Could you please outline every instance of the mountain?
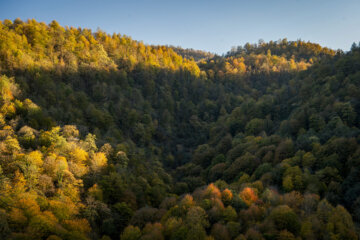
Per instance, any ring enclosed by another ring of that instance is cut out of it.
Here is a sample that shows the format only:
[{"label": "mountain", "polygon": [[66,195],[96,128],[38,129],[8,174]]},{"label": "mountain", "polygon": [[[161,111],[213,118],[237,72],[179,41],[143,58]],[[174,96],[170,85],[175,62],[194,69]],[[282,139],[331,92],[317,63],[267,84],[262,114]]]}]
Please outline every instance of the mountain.
[{"label": "mountain", "polygon": [[253,239],[358,239],[360,217],[360,136],[360,45],[354,44],[349,52],[335,51],[310,42],[281,40],[267,43],[247,44],[233,49],[223,56],[179,47],[146,45],[127,36],[71,27],[62,27],[55,20],[49,24],[17,19],[0,21],[0,239]]}]

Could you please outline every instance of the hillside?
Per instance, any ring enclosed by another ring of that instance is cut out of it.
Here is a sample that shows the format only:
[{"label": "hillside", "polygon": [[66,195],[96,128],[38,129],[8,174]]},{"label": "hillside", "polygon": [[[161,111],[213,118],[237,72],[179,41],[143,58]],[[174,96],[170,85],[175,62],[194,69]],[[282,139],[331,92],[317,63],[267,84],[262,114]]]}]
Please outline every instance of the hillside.
[{"label": "hillside", "polygon": [[49,24],[17,19],[0,22],[0,216],[0,239],[270,239],[358,239],[360,218],[360,45],[354,44],[349,52],[334,51],[314,43],[282,40],[268,43],[250,44],[236,48],[221,57],[206,52],[165,46],[150,46],[120,34],[110,35],[100,30],[93,32],[88,29],[60,26],[55,20]]},{"label": "hillside", "polygon": [[193,59],[197,62],[201,60],[206,59],[212,58],[216,55],[215,54],[208,52],[199,50],[191,49],[185,49],[180,47],[168,46],[173,49],[176,53],[184,58],[191,59]]}]

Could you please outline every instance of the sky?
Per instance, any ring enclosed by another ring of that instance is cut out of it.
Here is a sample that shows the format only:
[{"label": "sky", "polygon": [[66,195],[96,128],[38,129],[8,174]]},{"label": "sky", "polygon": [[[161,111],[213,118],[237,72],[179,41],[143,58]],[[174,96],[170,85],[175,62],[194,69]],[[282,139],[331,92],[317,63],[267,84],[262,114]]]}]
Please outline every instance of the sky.
[{"label": "sky", "polygon": [[225,53],[235,46],[243,45],[248,42],[256,44],[260,38],[266,41],[283,39],[311,41],[335,49],[349,50],[353,42],[359,43],[360,39],[360,0],[236,0],[131,0],[13,0],[0,0],[0,20],[8,19],[13,20],[19,17],[23,20],[34,19],[40,22],[50,23],[53,19],[65,26],[89,28],[95,31],[99,28],[108,33],[117,33],[124,34],[147,44],[164,45],[171,45],[208,51],[219,54]]}]

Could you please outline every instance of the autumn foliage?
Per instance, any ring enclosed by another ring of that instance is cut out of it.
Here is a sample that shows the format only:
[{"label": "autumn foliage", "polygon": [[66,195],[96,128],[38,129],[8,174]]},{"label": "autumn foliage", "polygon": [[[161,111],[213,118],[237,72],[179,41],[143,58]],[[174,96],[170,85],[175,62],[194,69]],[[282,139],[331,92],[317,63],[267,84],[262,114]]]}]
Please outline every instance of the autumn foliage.
[{"label": "autumn foliage", "polygon": [[24,21],[17,19],[0,21],[0,239],[45,239],[49,240],[98,239],[144,240],[149,239],[207,240],[230,239],[358,239],[360,215],[360,113],[360,45],[354,44],[349,52],[335,51],[310,42],[281,40],[238,46],[222,56],[200,51],[176,47],[148,45],[121,34],[108,34],[103,31],[61,26],[55,21],[47,24],[33,20]]}]

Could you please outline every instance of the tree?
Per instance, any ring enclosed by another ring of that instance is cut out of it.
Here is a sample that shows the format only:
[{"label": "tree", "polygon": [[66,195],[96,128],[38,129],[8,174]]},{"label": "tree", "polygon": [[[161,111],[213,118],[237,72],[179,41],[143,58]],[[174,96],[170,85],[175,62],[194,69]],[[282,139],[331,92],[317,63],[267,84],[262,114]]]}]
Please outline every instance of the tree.
[{"label": "tree", "polygon": [[316,161],[316,159],[312,153],[310,152],[308,152],[303,155],[302,164],[305,167],[312,168],[314,165]]},{"label": "tree", "polygon": [[283,186],[286,191],[291,191],[294,189],[300,191],[303,189],[304,183],[301,169],[297,166],[293,167],[291,167],[287,168],[284,174],[283,179]]},{"label": "tree", "polygon": [[331,239],[357,239],[357,235],[355,229],[354,224],[352,220],[351,215],[347,212],[345,208],[339,205],[332,211],[332,212],[330,216],[329,215],[329,220],[327,226],[327,230],[329,231]]},{"label": "tree", "polygon": [[140,239],[141,235],[141,232],[139,228],[135,226],[129,225],[129,226],[125,228],[124,232],[121,234],[120,239],[123,240],[136,240]]},{"label": "tree", "polygon": [[227,229],[226,226],[225,226],[221,224],[218,223],[214,224],[211,230],[211,236],[213,236],[215,240],[229,240],[231,239]]},{"label": "tree", "polygon": [[226,227],[229,233],[231,239],[236,238],[234,237],[238,236],[241,231],[241,224],[238,222],[233,222],[231,221],[226,224]]},{"label": "tree", "polygon": [[189,209],[186,215],[186,222],[189,226],[190,227],[198,224],[199,225],[205,227],[207,227],[209,224],[207,220],[207,215],[205,211],[201,207],[195,206]]},{"label": "tree", "polygon": [[287,230],[292,233],[294,234],[298,234],[300,230],[301,225],[298,217],[293,210],[286,205],[281,205],[273,209],[269,216],[269,219],[274,222],[275,225],[278,230]]},{"label": "tree", "polygon": [[164,236],[167,238],[171,239],[175,236],[177,231],[179,231],[182,225],[182,219],[180,218],[170,217],[166,222],[164,225]]},{"label": "tree", "polygon": [[92,134],[89,133],[86,137],[82,144],[85,151],[92,153],[97,151],[96,140],[96,136]]},{"label": "tree", "polygon": [[164,238],[162,234],[163,228],[164,227],[160,224],[162,223],[153,223],[155,224],[148,223],[143,230],[143,235],[141,239],[147,239],[152,240],[150,239],[159,240],[163,240]]},{"label": "tree", "polygon": [[105,166],[106,168],[107,163],[107,159],[105,153],[101,152],[96,152],[98,153],[94,153],[90,161],[90,166],[92,171],[96,173],[96,172],[100,172]]},{"label": "tree", "polygon": [[239,195],[242,200],[249,206],[257,200],[258,198],[256,191],[252,188],[246,187],[241,191]]},{"label": "tree", "polygon": [[77,126],[71,125],[65,125],[62,129],[62,133],[64,137],[70,140],[75,139],[79,137],[79,132],[77,128],[75,127]]},{"label": "tree", "polygon": [[233,198],[233,195],[231,191],[230,190],[226,188],[226,189],[221,192],[221,198],[222,200],[225,205],[230,205]]},{"label": "tree", "polygon": [[275,152],[275,161],[278,162],[289,157],[293,154],[294,150],[294,146],[292,140],[290,139],[286,139],[286,140],[280,143]]},{"label": "tree", "polygon": [[246,233],[246,239],[253,240],[264,240],[264,239],[261,233],[254,229],[255,228],[250,228]]},{"label": "tree", "polygon": [[233,207],[229,206],[227,207],[226,207],[223,213],[223,219],[228,222],[229,221],[235,221],[237,219],[237,215],[236,211]]},{"label": "tree", "polygon": [[264,120],[262,119],[255,118],[248,122],[245,128],[246,133],[250,135],[257,135],[262,131],[264,130]]}]

